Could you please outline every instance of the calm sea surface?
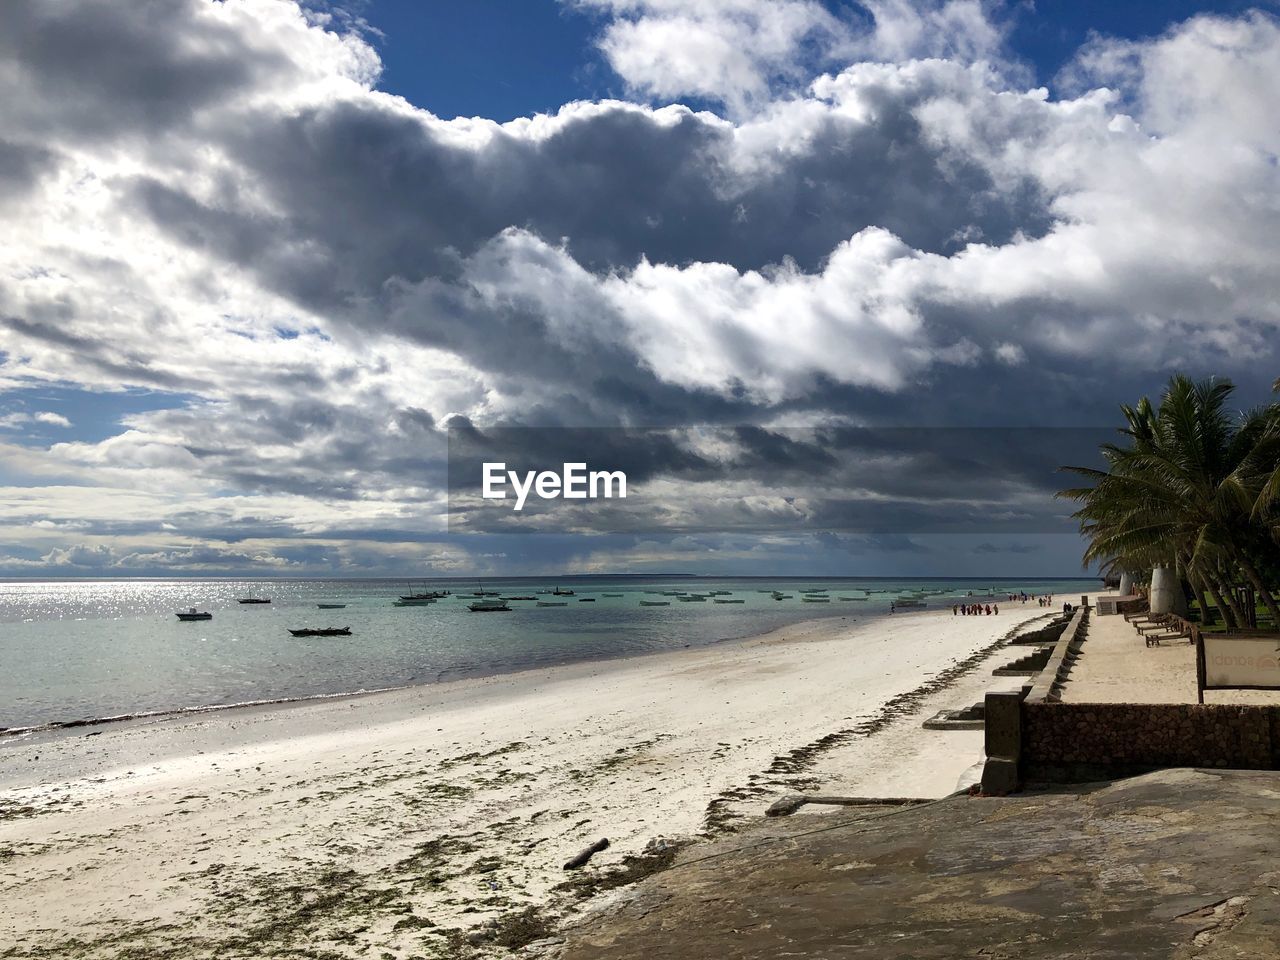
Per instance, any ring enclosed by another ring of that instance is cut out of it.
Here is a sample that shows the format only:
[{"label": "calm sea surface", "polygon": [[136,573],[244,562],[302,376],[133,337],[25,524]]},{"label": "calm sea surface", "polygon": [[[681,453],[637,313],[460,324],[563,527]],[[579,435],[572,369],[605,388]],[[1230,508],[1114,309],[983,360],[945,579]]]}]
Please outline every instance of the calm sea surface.
[{"label": "calm sea surface", "polygon": [[[517,579],[486,579],[483,589],[568,602],[565,607],[537,607],[534,601],[513,601],[511,613],[472,613],[465,606],[479,586],[473,582],[435,581],[432,588],[452,590],[455,596],[424,607],[395,607],[392,602],[410,586],[403,581],[349,580],[246,581],[216,580],[0,581],[0,729],[207,706],[345,693],[501,673],[557,663],[633,655],[748,636],[804,620],[828,616],[867,618],[888,613],[889,601],[913,591],[927,591],[931,609],[969,593],[1053,593],[1074,601],[1097,580],[953,580],[628,578],[576,577],[557,582],[575,597],[542,596],[556,581]],[[350,626],[351,637],[293,638],[288,629],[304,627]],[[662,591],[725,592],[721,597],[744,603],[682,602]],[[195,606],[214,615],[208,622],[178,622],[174,612]],[[830,603],[801,602],[804,589],[826,590]],[[237,597],[270,597],[270,605],[239,605]],[[318,602],[346,603],[345,609],[319,610]],[[776,587],[793,596],[777,602],[769,594]],[[670,606],[640,606],[641,600],[670,602]]]}]

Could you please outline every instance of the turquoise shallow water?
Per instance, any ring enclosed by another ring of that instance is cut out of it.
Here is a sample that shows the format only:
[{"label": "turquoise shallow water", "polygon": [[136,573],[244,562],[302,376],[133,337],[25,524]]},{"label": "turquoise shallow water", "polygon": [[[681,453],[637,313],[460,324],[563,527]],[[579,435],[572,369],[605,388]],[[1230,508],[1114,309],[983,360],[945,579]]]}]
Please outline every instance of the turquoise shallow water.
[{"label": "turquoise shallow water", "polygon": [[[1053,593],[1072,600],[1098,584],[1096,580],[883,580],[644,578],[578,577],[557,582],[576,591],[566,607],[537,607],[530,601],[512,601],[513,613],[471,613],[465,606],[477,583],[436,581],[432,587],[453,590],[457,596],[426,607],[394,607],[391,602],[409,586],[403,582],[362,580],[234,581],[151,580],[0,582],[0,729],[218,705],[343,693],[501,673],[557,663],[635,655],[753,635],[803,620],[829,616],[865,618],[887,614],[890,600],[912,590],[940,591],[926,599],[933,608],[969,593]],[[507,595],[532,595],[557,585],[556,580],[492,579],[483,587]],[[663,591],[724,592],[742,604],[681,603]],[[352,637],[294,639],[287,630],[307,626],[350,626]],[[215,614],[211,621],[183,623],[174,614],[193,605]],[[830,604],[800,602],[803,589],[828,590]],[[271,605],[243,606],[237,597],[270,596]],[[767,592],[776,586],[794,597],[775,602]],[[347,603],[345,610],[318,610],[317,602]],[[641,607],[640,599],[671,601],[668,607]]]}]

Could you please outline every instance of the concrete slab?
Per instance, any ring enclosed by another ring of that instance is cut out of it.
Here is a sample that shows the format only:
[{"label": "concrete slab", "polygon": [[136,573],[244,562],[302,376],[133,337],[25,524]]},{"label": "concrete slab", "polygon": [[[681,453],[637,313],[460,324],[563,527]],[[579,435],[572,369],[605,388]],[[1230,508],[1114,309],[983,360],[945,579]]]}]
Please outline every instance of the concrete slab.
[{"label": "concrete slab", "polygon": [[673,868],[638,885],[624,901],[570,929],[565,943],[549,949],[563,960],[734,960],[738,958],[873,958],[877,960],[951,960],[962,957],[1115,960],[1211,960],[1280,958],[1280,774],[1272,772],[1170,770],[1111,784],[996,799],[957,798],[885,813],[804,815],[765,822],[714,847],[694,846]]}]

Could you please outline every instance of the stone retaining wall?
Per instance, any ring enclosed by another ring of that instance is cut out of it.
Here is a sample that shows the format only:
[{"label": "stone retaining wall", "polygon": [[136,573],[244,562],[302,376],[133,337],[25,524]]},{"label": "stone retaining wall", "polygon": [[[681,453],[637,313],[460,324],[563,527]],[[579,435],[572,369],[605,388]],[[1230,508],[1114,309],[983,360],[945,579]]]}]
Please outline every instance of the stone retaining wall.
[{"label": "stone retaining wall", "polygon": [[1088,609],[1082,606],[1071,619],[1039,675],[1019,691],[989,692],[984,699],[986,756],[981,787],[989,794],[1007,794],[1026,781],[1076,782],[1114,778],[1170,767],[1280,769],[1280,706],[1208,704],[1131,704],[1060,702],[1059,692],[1088,633]]},{"label": "stone retaining wall", "polygon": [[1072,781],[1120,776],[1165,767],[1225,767],[1241,769],[1280,769],[1280,706],[1236,705],[1056,703],[1025,701],[1021,704],[1019,769],[1022,779]]}]

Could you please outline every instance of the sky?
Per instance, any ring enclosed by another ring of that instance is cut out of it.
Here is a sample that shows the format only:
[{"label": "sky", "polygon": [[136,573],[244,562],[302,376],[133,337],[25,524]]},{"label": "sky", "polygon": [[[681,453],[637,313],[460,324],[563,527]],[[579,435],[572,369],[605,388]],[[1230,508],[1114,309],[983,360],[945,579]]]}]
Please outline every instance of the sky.
[{"label": "sky", "polygon": [[[672,571],[729,574],[1060,576],[1078,572],[1081,546],[1042,462],[1117,424],[1119,405],[1158,391],[1173,371],[1231,377],[1241,408],[1266,400],[1277,370],[1280,137],[1272,100],[1280,84],[1280,25],[1272,5],[868,0],[502,0],[322,3],[287,0],[68,0],[0,7],[0,285],[0,576],[420,576]],[[574,449],[632,464],[637,497],[594,514],[540,514],[536,522],[450,509],[449,434],[509,439],[511,457]]]}]

